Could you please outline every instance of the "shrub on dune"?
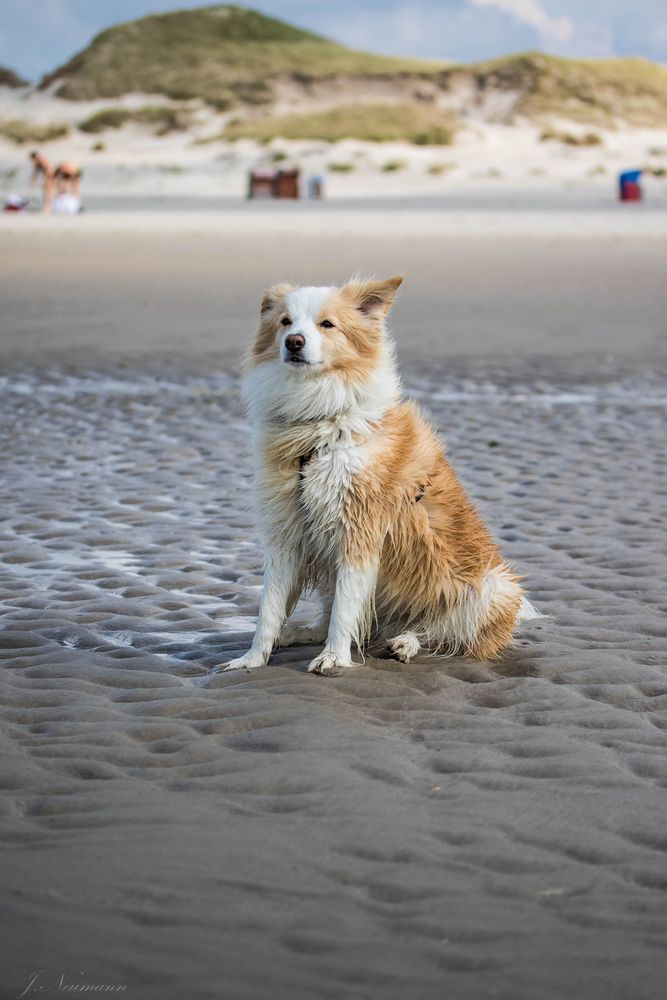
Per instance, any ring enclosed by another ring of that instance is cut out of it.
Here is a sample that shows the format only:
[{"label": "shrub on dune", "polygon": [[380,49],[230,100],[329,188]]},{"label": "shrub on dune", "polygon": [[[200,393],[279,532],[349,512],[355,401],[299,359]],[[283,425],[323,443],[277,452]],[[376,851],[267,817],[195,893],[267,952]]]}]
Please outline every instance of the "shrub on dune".
[{"label": "shrub on dune", "polygon": [[89,133],[96,133],[111,129],[117,129],[129,123],[135,123],[153,128],[156,135],[161,136],[174,131],[184,131],[190,126],[191,116],[187,109],[173,107],[166,105],[157,105],[133,109],[118,107],[106,108],[94,114],[80,123],[78,127],[81,131]]},{"label": "shrub on dune", "polygon": [[69,126],[62,123],[53,123],[43,124],[16,119],[0,122],[0,136],[17,144],[35,143],[42,144],[66,137],[69,133]]}]

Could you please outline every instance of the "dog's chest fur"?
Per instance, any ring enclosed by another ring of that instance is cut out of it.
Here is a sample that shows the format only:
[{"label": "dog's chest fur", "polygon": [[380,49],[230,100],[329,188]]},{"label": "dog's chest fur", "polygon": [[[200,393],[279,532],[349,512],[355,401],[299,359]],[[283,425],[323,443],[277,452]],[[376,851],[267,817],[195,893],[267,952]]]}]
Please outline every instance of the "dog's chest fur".
[{"label": "dog's chest fur", "polygon": [[338,439],[329,443],[324,443],[310,453],[300,457],[299,486],[299,501],[308,521],[313,527],[329,531],[340,522],[341,511],[353,476],[363,470],[367,462],[368,448],[365,440],[355,440],[351,435],[341,432]]},{"label": "dog's chest fur", "polygon": [[369,460],[370,449],[368,440],[370,429],[366,422],[340,416],[332,420],[319,421],[314,424],[293,426],[268,433],[266,453],[271,469],[260,492],[261,504],[274,530],[272,534],[297,544],[308,561],[327,561],[334,557],[341,529],[343,508],[353,477],[365,468]]}]

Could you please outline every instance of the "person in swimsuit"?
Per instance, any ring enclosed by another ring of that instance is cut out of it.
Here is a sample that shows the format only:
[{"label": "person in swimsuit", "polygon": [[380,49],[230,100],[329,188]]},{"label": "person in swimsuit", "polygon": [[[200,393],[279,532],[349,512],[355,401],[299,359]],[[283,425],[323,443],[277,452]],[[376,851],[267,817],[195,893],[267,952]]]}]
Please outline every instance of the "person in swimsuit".
[{"label": "person in swimsuit", "polygon": [[29,156],[33,166],[33,169],[30,181],[31,188],[41,175],[43,187],[43,210],[48,213],[51,208],[51,204],[55,174],[55,172],[49,160],[41,153],[37,151],[32,151]]},{"label": "person in swimsuit", "polygon": [[57,185],[57,191],[58,195],[69,193],[73,195],[77,198],[80,198],[80,182],[82,175],[82,170],[78,165],[71,161],[64,161],[57,166],[54,175],[54,179]]}]

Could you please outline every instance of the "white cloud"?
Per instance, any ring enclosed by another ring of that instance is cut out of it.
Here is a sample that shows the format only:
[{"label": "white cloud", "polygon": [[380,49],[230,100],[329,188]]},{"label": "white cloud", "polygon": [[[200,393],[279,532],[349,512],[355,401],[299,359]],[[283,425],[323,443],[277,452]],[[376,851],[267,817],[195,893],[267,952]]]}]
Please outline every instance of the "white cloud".
[{"label": "white cloud", "polygon": [[575,32],[574,22],[568,17],[551,17],[536,0],[469,0],[470,5],[474,7],[494,7],[511,16],[518,22],[533,28],[541,37],[546,44],[565,44],[571,40]]}]

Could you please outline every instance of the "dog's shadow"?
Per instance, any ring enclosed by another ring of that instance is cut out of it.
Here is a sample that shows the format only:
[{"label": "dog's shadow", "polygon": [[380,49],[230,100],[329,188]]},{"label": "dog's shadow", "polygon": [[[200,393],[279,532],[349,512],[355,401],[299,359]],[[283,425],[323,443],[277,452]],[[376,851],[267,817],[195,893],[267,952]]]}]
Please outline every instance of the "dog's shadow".
[{"label": "dog's shadow", "polygon": [[495,660],[482,661],[461,655],[449,656],[434,654],[420,655],[406,664],[399,661],[384,651],[372,652],[367,659],[367,664],[374,669],[392,673],[410,672],[415,671],[444,674],[454,679],[473,684],[488,683],[501,678],[530,677],[539,676],[539,671],[529,652],[519,647],[507,651]]},{"label": "dog's shadow", "polygon": [[[361,671],[372,671],[412,677],[416,674],[429,675],[437,673],[471,684],[488,683],[501,678],[533,677],[540,675],[529,646],[514,646],[494,661],[481,661],[463,656],[445,656],[434,654],[423,654],[408,663],[401,662],[391,655],[383,642],[375,642],[370,644],[363,657],[356,652],[354,667],[344,669],[334,676],[338,678],[359,676]],[[215,631],[205,634],[199,633],[191,643],[184,644],[177,640],[165,642],[164,636],[154,637],[149,633],[137,633],[130,645],[142,654],[161,658],[168,672],[185,680],[201,681],[208,677],[222,676],[224,664],[246,652],[252,640],[252,633]],[[269,662],[271,666],[299,673],[307,673],[309,664],[322,648],[321,644],[310,644],[275,648]],[[231,678],[251,675],[261,677],[264,673],[260,671],[230,671],[223,675]]]},{"label": "dog's shadow", "polygon": [[[354,655],[355,663],[354,668],[345,668],[334,677],[352,677],[365,669],[395,675],[433,674],[440,673],[471,684],[486,683],[503,678],[532,677],[539,676],[539,671],[528,649],[521,647],[512,648],[494,661],[481,661],[463,656],[445,656],[434,654],[421,655],[407,663],[403,663],[390,654],[385,644],[371,644],[362,658],[358,653]],[[269,663],[297,672],[307,672],[308,665],[321,649],[321,643],[291,647],[277,648],[273,653]]]}]

